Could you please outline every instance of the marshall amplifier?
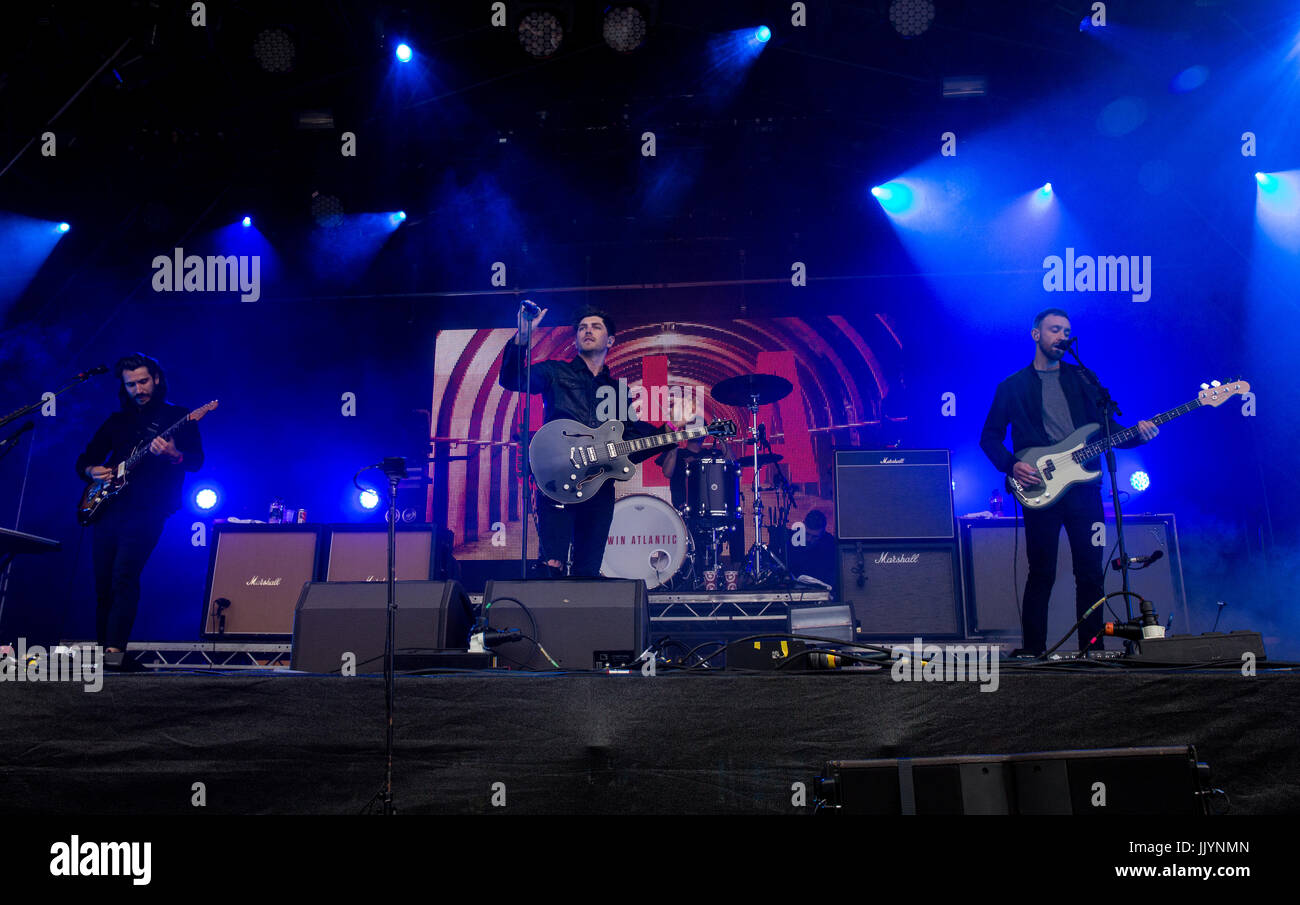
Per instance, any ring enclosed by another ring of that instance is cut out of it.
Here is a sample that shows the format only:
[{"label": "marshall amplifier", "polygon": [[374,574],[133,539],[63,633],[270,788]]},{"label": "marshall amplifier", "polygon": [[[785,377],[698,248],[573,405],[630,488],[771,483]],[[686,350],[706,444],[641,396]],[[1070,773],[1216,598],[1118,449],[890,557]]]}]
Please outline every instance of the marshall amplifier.
[{"label": "marshall amplifier", "polygon": [[840,541],[955,538],[950,455],[948,450],[881,449],[877,450],[836,450],[834,454],[835,534]]},{"label": "marshall amplifier", "polygon": [[[330,540],[325,579],[331,581],[387,581],[387,526],[353,526],[334,526],[329,530]],[[430,524],[417,527],[399,526],[396,531],[395,568],[397,581],[446,578],[445,567],[439,565],[439,530]]]},{"label": "marshall amplifier", "polygon": [[[960,523],[965,560],[973,633],[1019,638],[1022,632],[1017,599],[1023,596],[1028,567],[1022,521],[1012,518],[961,518]],[[1130,590],[1152,601],[1163,625],[1172,615],[1174,635],[1190,631],[1175,518],[1169,515],[1125,515],[1125,543],[1130,556],[1147,555],[1159,550],[1165,555],[1147,568],[1130,570]],[[1048,644],[1054,644],[1077,620],[1072,556],[1067,536],[1063,529],[1058,540],[1056,579],[1048,609]],[[1114,519],[1106,518],[1103,540],[1106,555],[1117,557]],[[1122,589],[1121,575],[1107,564],[1105,571],[1105,589],[1110,592]],[[1122,596],[1109,600],[1109,608],[1122,615],[1125,611]],[[1124,645],[1117,639],[1107,639],[1106,646],[1116,650]],[[1072,638],[1063,649],[1074,650],[1078,644]],[[1136,615],[1138,600],[1132,600]],[[1107,609],[1106,622],[1112,619]]]},{"label": "marshall amplifier", "polygon": [[960,563],[956,541],[917,541],[881,543],[839,543],[841,602],[851,605],[859,623],[861,635],[879,639],[962,638],[966,635]]},{"label": "marshall amplifier", "polygon": [[200,636],[205,639],[253,640],[281,637],[286,641],[293,631],[294,609],[303,585],[317,578],[319,530],[315,525],[218,524],[213,529],[205,601],[201,618]]}]

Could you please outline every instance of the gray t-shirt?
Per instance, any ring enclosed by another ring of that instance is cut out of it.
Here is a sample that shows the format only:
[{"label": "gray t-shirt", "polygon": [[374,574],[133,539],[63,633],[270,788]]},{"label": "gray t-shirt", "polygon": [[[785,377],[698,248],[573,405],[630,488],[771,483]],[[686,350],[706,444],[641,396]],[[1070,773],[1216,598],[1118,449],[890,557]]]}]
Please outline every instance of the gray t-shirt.
[{"label": "gray t-shirt", "polygon": [[1036,370],[1041,382],[1042,389],[1043,423],[1046,432],[1052,444],[1059,442],[1073,432],[1074,427],[1068,403],[1060,384],[1060,368],[1046,371]]}]

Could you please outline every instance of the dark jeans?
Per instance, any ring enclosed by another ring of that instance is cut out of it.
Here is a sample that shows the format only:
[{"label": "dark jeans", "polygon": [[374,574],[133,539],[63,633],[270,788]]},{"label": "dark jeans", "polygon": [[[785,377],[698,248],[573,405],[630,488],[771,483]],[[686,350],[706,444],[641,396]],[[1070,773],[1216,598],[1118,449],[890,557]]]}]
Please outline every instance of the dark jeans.
[{"label": "dark jeans", "polygon": [[167,516],[156,513],[136,513],[124,507],[108,508],[94,527],[93,556],[97,603],[96,618],[97,641],[101,646],[125,649],[136,616],[140,595],[140,577],[146,563],[159,541]]},{"label": "dark jeans", "polygon": [[572,577],[599,577],[613,515],[615,482],[610,480],[591,499],[575,504],[558,504],[539,492],[536,497],[542,562],[554,559],[563,565],[567,561],[570,541],[573,545],[573,560],[571,573]]},{"label": "dark jeans", "polygon": [[[1071,548],[1076,588],[1076,620],[1090,606],[1104,595],[1103,547],[1093,545],[1094,525],[1104,521],[1099,484],[1084,484],[1073,486],[1058,503],[1044,510],[1024,510],[1026,543],[1029,571],[1024,593],[1022,618],[1023,646],[1027,651],[1041,654],[1047,647],[1048,606],[1055,580],[1060,532],[1064,525]],[[1104,607],[1099,607],[1078,630],[1078,650],[1090,649],[1088,642],[1102,631]],[[1099,640],[1092,648],[1099,649],[1103,643]]]}]

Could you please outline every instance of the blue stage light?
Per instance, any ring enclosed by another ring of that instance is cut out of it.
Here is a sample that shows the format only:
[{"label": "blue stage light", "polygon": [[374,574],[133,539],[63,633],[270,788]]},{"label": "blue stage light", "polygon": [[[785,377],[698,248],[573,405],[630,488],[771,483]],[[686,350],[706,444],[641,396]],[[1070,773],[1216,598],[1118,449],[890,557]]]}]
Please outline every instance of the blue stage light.
[{"label": "blue stage light", "polygon": [[244,216],[241,222],[243,227],[250,227],[252,223],[251,216]]},{"label": "blue stage light", "polygon": [[65,233],[70,230],[70,225],[66,222],[61,222],[57,228],[58,232]]},{"label": "blue stage light", "polygon": [[897,182],[891,182],[871,188],[871,193],[886,211],[892,214],[902,213],[908,210],[912,205],[914,197],[911,189],[903,183]]},{"label": "blue stage light", "polygon": [[218,496],[215,490],[206,487],[198,490],[195,494],[194,501],[197,507],[202,510],[210,510],[214,508],[218,501]]},{"label": "blue stage light", "polygon": [[1049,182],[1043,185],[1039,190],[1039,194],[1043,196],[1050,196],[1053,191],[1052,184]]},{"label": "blue stage light", "polygon": [[1130,483],[1134,490],[1140,492],[1146,490],[1150,484],[1150,479],[1148,474],[1144,471],[1139,470],[1133,473],[1130,478]]},{"label": "blue stage light", "polygon": [[376,491],[368,489],[363,491],[360,495],[359,501],[363,508],[369,510],[373,510],[379,505],[380,499]]},{"label": "blue stage light", "polygon": [[405,211],[397,211],[390,215],[390,223],[395,227],[407,218]]},{"label": "blue stage light", "polygon": [[771,37],[771,30],[766,26],[761,26],[754,32],[754,36],[757,41],[761,43],[765,43],[769,41]]},{"label": "blue stage light", "polygon": [[1280,183],[1275,175],[1260,172],[1256,172],[1255,177],[1262,191],[1270,193],[1276,192]]},{"label": "blue stage light", "polygon": [[399,62],[405,63],[410,61],[412,57],[412,51],[408,44],[401,43],[396,46],[395,53],[396,57]]}]

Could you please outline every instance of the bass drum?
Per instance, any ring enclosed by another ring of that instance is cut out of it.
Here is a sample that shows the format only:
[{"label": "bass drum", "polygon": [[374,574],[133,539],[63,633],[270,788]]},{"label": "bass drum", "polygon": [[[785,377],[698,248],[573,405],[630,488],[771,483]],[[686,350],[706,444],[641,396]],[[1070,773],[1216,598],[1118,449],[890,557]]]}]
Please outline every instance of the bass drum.
[{"label": "bass drum", "polygon": [[691,545],[690,535],[679,513],[668,503],[656,496],[645,494],[631,494],[616,501],[600,573],[607,578],[643,579],[649,590],[663,585],[679,572],[689,557]]}]

